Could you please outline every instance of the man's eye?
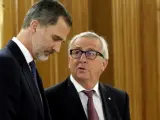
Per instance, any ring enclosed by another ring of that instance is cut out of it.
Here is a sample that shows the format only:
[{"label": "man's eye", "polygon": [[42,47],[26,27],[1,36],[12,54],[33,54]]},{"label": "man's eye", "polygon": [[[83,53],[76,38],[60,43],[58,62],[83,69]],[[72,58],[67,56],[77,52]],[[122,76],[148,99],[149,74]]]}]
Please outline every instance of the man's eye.
[{"label": "man's eye", "polygon": [[59,41],[61,39],[55,38],[52,39],[55,41]]},{"label": "man's eye", "polygon": [[88,55],[94,55],[97,54],[93,51],[88,51]]},{"label": "man's eye", "polygon": [[82,52],[78,51],[73,52],[76,54],[80,54]]}]

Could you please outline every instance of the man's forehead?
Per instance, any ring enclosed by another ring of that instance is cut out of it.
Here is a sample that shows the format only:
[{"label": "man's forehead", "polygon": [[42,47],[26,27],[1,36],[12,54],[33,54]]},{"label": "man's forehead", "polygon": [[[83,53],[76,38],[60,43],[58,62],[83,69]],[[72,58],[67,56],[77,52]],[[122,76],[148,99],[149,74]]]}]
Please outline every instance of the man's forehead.
[{"label": "man's forehead", "polygon": [[80,38],[76,39],[72,44],[71,47],[82,48],[90,49],[99,48],[101,46],[100,41],[96,40],[94,40],[86,38]]},{"label": "man's forehead", "polygon": [[78,49],[86,51],[89,50],[97,50],[95,51],[99,50],[98,47],[90,46],[85,46],[75,45],[70,48],[72,49]]}]

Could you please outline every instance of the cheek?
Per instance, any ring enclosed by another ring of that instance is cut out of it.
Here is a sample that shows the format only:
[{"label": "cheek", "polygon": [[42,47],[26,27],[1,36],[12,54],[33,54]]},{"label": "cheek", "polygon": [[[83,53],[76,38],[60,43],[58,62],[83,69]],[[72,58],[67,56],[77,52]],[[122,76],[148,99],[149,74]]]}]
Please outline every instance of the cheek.
[{"label": "cheek", "polygon": [[71,59],[69,59],[68,67],[72,70],[75,71],[77,64],[77,62],[75,60]]},{"label": "cheek", "polygon": [[102,73],[103,69],[103,65],[100,63],[92,63],[94,64],[90,65],[90,69],[92,73],[96,75],[97,74],[98,74]]},{"label": "cheek", "polygon": [[42,49],[50,50],[51,47],[52,49],[52,42],[48,40],[44,39],[42,39],[41,43]]},{"label": "cheek", "polygon": [[68,60],[68,67],[71,68],[72,68],[73,64],[72,66],[73,62],[72,58],[69,57]]},{"label": "cheek", "polygon": [[44,35],[40,34],[36,35],[36,39],[35,37],[36,41],[42,42],[43,38],[44,40]]}]

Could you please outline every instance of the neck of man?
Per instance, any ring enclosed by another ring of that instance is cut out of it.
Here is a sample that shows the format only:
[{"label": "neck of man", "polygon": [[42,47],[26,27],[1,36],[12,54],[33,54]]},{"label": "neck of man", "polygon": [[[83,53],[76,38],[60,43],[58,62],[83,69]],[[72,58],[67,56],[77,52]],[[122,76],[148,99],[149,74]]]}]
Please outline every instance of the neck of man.
[{"label": "neck of man", "polygon": [[26,47],[32,56],[33,56],[32,51],[32,42],[30,36],[30,35],[27,30],[24,30],[22,29],[17,36],[16,36],[19,41]]}]

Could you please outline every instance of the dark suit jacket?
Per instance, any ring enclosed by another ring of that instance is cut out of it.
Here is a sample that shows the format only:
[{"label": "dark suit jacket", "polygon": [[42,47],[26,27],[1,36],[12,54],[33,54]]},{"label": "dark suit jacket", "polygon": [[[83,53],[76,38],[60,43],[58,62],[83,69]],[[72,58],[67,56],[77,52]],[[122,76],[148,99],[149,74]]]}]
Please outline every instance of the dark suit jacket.
[{"label": "dark suit jacket", "polygon": [[42,97],[43,105],[42,103],[37,89],[32,77],[32,74],[23,54],[22,53],[17,45],[13,41],[9,41],[9,42],[6,47],[1,50],[0,51],[0,120],[50,120],[49,111],[46,99],[44,95],[43,85],[42,84],[41,79],[37,71],[37,80],[40,91],[40,93]]},{"label": "dark suit jacket", "polygon": [[[87,118],[82,105],[77,91],[74,86],[70,80],[69,76],[65,81],[53,87],[46,89],[45,92],[46,96],[48,100],[50,111],[51,115],[53,120],[87,120]],[[100,83],[99,86],[100,93],[102,98],[103,109],[105,118],[105,120],[130,120],[129,107],[129,102],[127,93],[119,90],[107,85],[104,85]]]}]

